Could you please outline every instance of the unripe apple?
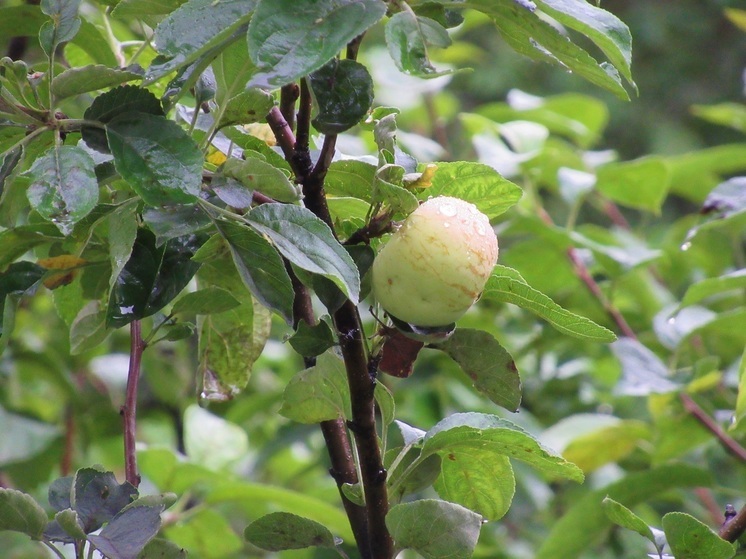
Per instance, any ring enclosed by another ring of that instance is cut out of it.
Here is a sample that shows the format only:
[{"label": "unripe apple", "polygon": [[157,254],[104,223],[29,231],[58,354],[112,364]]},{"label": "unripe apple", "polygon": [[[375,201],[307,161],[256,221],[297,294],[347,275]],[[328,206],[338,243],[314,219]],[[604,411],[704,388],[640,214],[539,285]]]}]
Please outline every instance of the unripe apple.
[{"label": "unripe apple", "polygon": [[497,239],[487,217],[472,204],[457,198],[443,196],[431,199],[419,206],[393,235],[377,256],[372,267],[372,284],[375,297],[388,314],[407,323],[424,327],[446,326],[460,318],[480,296],[497,260],[498,252]]}]

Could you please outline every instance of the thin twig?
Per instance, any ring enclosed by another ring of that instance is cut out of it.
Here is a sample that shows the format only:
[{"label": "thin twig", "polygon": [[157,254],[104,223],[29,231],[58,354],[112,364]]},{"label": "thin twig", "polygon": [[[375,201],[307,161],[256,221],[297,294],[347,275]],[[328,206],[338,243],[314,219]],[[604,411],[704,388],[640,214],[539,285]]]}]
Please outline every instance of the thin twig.
[{"label": "thin twig", "polygon": [[141,333],[141,324],[139,320],[133,320],[130,325],[130,356],[125,401],[122,412],[124,427],[125,479],[135,487],[139,486],[140,478],[137,467],[136,448],[136,416],[138,385],[141,369],[141,359],[145,346]]},{"label": "thin twig", "polygon": [[693,416],[702,425],[716,437],[725,450],[738,459],[746,463],[746,449],[725,433],[725,431],[686,393],[681,392],[680,398],[687,412]]},{"label": "thin twig", "polygon": [[720,529],[718,535],[725,540],[730,542],[734,542],[739,539],[742,534],[746,531],[746,507],[744,505],[734,517],[726,521]]}]

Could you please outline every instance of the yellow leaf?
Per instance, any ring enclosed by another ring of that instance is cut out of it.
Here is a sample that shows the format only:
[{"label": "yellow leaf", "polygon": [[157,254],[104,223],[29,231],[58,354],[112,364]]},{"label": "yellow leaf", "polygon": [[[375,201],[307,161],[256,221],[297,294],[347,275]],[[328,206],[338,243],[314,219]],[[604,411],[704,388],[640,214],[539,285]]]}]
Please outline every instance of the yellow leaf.
[{"label": "yellow leaf", "polygon": [[50,274],[43,281],[44,286],[51,290],[61,286],[66,285],[72,282],[77,272],[77,268],[87,263],[87,260],[71,255],[61,255],[53,257],[37,260],[37,264],[42,267],[49,270],[64,270],[63,272]]}]

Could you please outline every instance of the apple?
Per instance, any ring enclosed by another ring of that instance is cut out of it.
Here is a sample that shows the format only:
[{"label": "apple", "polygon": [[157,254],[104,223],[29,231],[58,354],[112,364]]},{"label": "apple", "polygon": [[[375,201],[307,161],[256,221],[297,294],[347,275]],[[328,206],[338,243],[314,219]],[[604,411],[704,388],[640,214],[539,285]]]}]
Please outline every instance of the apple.
[{"label": "apple", "polygon": [[372,285],[375,298],[392,318],[421,327],[439,327],[449,325],[463,316],[479,297],[496,263],[498,255],[498,242],[487,216],[480,212],[475,205],[457,198],[443,196],[429,199],[412,212],[375,258],[372,269]]}]

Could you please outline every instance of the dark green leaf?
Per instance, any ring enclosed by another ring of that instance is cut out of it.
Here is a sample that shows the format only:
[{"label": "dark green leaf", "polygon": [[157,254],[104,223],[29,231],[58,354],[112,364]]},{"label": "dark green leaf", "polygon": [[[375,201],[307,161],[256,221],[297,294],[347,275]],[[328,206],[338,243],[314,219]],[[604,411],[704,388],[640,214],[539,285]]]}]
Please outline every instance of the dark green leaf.
[{"label": "dark green leaf", "polygon": [[249,51],[253,61],[262,72],[252,78],[251,84],[260,87],[277,88],[314,72],[339,53],[348,43],[382,18],[386,11],[386,4],[379,0],[324,0],[312,3],[299,3],[294,0],[260,0],[249,27],[248,38]]},{"label": "dark green leaf", "polygon": [[154,206],[193,202],[200,192],[203,155],[191,137],[175,123],[159,116],[145,113],[132,113],[119,116],[106,125],[107,137],[117,171],[125,179],[147,204]]},{"label": "dark green leaf", "polygon": [[682,512],[670,512],[663,517],[662,523],[668,545],[677,559],[729,559],[735,555],[736,548],[733,544],[722,539],[709,527],[693,517]]},{"label": "dark green leaf", "polygon": [[127,481],[120,485],[112,472],[106,472],[96,467],[79,469],[74,478],[71,501],[73,509],[77,512],[85,532],[89,533],[96,530],[114,517],[137,496],[137,489]]},{"label": "dark green leaf", "polygon": [[316,365],[295,375],[288,384],[283,395],[283,403],[279,413],[288,418],[306,424],[312,424],[340,418],[351,418],[349,389],[344,364],[341,359],[330,351],[318,357]]},{"label": "dark green leaf", "polygon": [[224,163],[220,170],[223,175],[238,181],[248,189],[262,193],[281,202],[296,203],[300,198],[300,188],[290,180],[284,172],[269,163],[257,158],[250,158],[243,160],[231,158]]},{"label": "dark green leaf", "polygon": [[289,343],[294,350],[304,357],[314,357],[323,353],[328,349],[334,346],[336,342],[332,331],[329,325],[325,322],[321,321],[314,326],[310,326],[306,321],[300,320],[296,333],[289,339]]},{"label": "dark green leaf", "polygon": [[216,175],[212,179],[210,186],[215,195],[226,204],[234,208],[242,210],[250,208],[253,202],[253,191],[237,180],[224,176]]},{"label": "dark green leaf", "polygon": [[511,422],[492,415],[477,413],[459,413],[452,415],[441,421],[429,430],[424,440],[423,457],[437,452],[444,460],[449,452],[463,448],[475,448],[524,461],[548,475],[564,477],[580,483],[584,478],[582,471],[577,467],[552,450],[545,447],[531,435]]},{"label": "dark green leaf", "polygon": [[0,232],[0,268],[4,268],[8,265],[33,248],[44,243],[55,242],[61,239],[59,231],[53,224],[44,222],[31,225],[24,225],[11,229]]},{"label": "dark green leaf", "polygon": [[90,535],[88,538],[95,548],[109,559],[136,559],[149,541],[158,533],[161,523],[160,514],[165,508],[163,504],[146,504],[147,501],[140,503],[143,499],[134,502],[119,513],[104,527],[98,535]]},{"label": "dark green leaf", "polygon": [[495,301],[512,303],[532,312],[549,322],[554,328],[568,335],[578,338],[601,342],[613,342],[617,337],[609,330],[584,317],[575,314],[562,308],[545,295],[526,284],[522,277],[516,275],[515,270],[511,270],[503,266],[497,265],[488,281],[483,294],[483,298]]},{"label": "dark green leaf", "polygon": [[334,58],[308,77],[316,102],[318,113],[312,121],[313,126],[319,131],[325,134],[335,134],[343,132],[357,124],[367,113],[373,102],[373,81],[366,67],[356,61],[348,59],[341,60]]},{"label": "dark green leaf", "polygon": [[58,100],[72,96],[119,85],[123,83],[142,78],[140,74],[130,71],[112,68],[102,65],[90,65],[81,67],[71,68],[54,77],[52,84],[52,90]]},{"label": "dark green leaf", "polygon": [[193,205],[185,205],[165,206],[154,208],[145,208],[142,213],[143,220],[156,236],[156,244],[159,246],[170,239],[199,232],[203,230],[211,224],[211,220],[198,204]]},{"label": "dark green leaf", "polygon": [[670,464],[648,471],[629,474],[621,480],[585,495],[580,499],[555,523],[536,554],[536,559],[577,559],[593,544],[597,541],[599,536],[610,524],[609,518],[604,514],[602,502],[606,496],[631,506],[647,501],[674,488],[708,487],[713,481],[709,472],[681,464]]},{"label": "dark green leaf", "polygon": [[229,245],[234,263],[242,280],[246,286],[262,305],[279,314],[288,324],[292,324],[292,305],[294,297],[294,293],[290,279],[281,258],[273,246],[261,235],[248,228],[230,222],[216,221],[217,229]]},{"label": "dark green leaf", "polygon": [[54,480],[50,485],[48,491],[48,502],[55,511],[61,511],[72,507],[71,501],[74,476],[66,476]]},{"label": "dark green leaf", "polygon": [[9,265],[4,272],[0,273],[0,334],[3,338],[3,344],[7,343],[7,339],[13,328],[13,319],[16,302],[15,298],[32,289],[44,277],[45,269],[30,262],[20,262]]},{"label": "dark green leaf", "polygon": [[70,235],[75,224],[88,214],[97,205],[99,192],[94,170],[94,161],[83,148],[72,146],[61,146],[53,148],[37,159],[27,173],[31,180],[27,193],[30,204],[44,218],[54,223],[64,235]]},{"label": "dark green leaf", "polygon": [[439,71],[433,66],[428,53],[430,47],[446,48],[451,45],[451,40],[446,29],[439,23],[427,17],[417,15],[411,11],[404,10],[393,15],[387,23],[385,30],[386,41],[389,52],[397,67],[404,73],[424,78],[441,76],[450,73],[450,70]]},{"label": "dark green leaf", "polygon": [[154,234],[146,229],[140,228],[131,255],[118,277],[112,289],[107,312],[107,322],[109,326],[120,327],[153,314],[161,309],[178,295],[189,282],[200,265],[190,259],[202,243],[203,239],[194,235],[171,239],[160,247],[156,247]]},{"label": "dark green leaf", "polygon": [[259,232],[269,237],[279,252],[293,264],[307,271],[330,279],[342,290],[353,303],[357,303],[360,292],[360,280],[358,271],[353,260],[335,238],[329,227],[306,208],[284,204],[264,204],[250,211],[246,216],[249,224]]},{"label": "dark green leaf", "polygon": [[15,489],[0,488],[0,531],[9,530],[23,533],[36,540],[40,540],[48,521],[47,515],[42,507],[34,501],[32,497]]},{"label": "dark green leaf", "polygon": [[425,199],[438,196],[451,196],[465,200],[476,205],[481,212],[487,215],[490,220],[502,214],[519,201],[522,195],[522,190],[516,185],[503,177],[492,168],[484,164],[467,162],[451,162],[447,163],[437,163],[437,169],[432,180],[432,186],[422,191],[420,198]]},{"label": "dark green leaf", "polygon": [[241,303],[227,291],[216,287],[209,287],[193,292],[189,293],[177,300],[172,309],[171,314],[203,314],[222,313],[238,306]]},{"label": "dark green leaf", "polygon": [[71,40],[79,30],[81,23],[78,13],[80,5],[80,0],[41,0],[41,11],[50,17],[51,21],[45,22],[39,32],[39,40],[42,47],[48,57],[52,56],[56,48],[62,43]]},{"label": "dark green leaf", "polygon": [[483,393],[495,403],[511,411],[517,411],[521,400],[521,386],[520,377],[514,361],[512,357],[490,333],[478,330],[457,328],[451,337],[445,342],[436,346],[448,354],[472,380],[476,389]]},{"label": "dark green leaf", "polygon": [[656,544],[655,538],[649,526],[638,516],[629,509],[611,498],[605,497],[602,503],[604,511],[609,519],[616,524],[636,532]]},{"label": "dark green leaf", "polygon": [[[149,91],[139,87],[128,85],[115,88],[97,97],[85,112],[85,121],[97,121],[103,124],[107,124],[115,118],[128,113],[145,113],[158,116],[164,116],[163,109],[159,100]],[[89,147],[103,153],[110,153],[105,129],[89,126],[83,126],[81,131],[84,140]]]},{"label": "dark green leaf", "polygon": [[438,500],[426,499],[393,506],[386,516],[386,524],[398,548],[412,549],[427,559],[467,559],[471,558],[479,536],[482,520],[480,515],[456,504]]},{"label": "dark green leaf", "polygon": [[148,79],[152,80],[162,76],[177,68],[187,65],[227,39],[250,19],[257,0],[226,0],[219,2],[211,0],[190,0],[171,13],[157,27],[154,34],[155,47],[160,54],[170,59],[167,63],[151,68],[148,73]]},{"label": "dark green leaf", "polygon": [[441,471],[434,487],[439,496],[448,501],[457,503],[479,514],[486,520],[496,520],[502,518],[510,507],[515,491],[515,479],[509,458],[476,448],[459,448],[441,456],[440,465]]},{"label": "dark green leaf", "polygon": [[276,512],[261,517],[247,526],[244,532],[245,539],[255,546],[268,551],[279,551],[291,549],[301,549],[309,547],[335,547],[335,539],[331,532],[324,526],[315,521],[294,514],[283,512]]}]

